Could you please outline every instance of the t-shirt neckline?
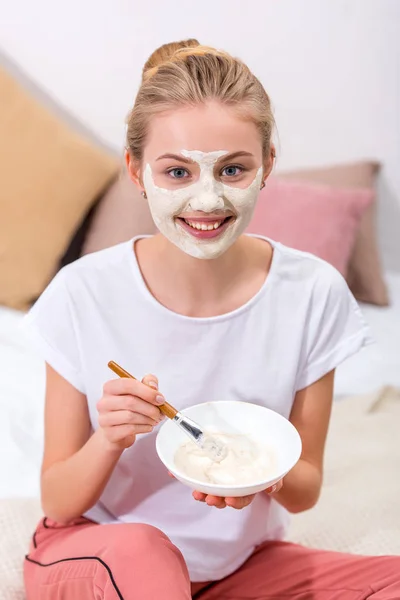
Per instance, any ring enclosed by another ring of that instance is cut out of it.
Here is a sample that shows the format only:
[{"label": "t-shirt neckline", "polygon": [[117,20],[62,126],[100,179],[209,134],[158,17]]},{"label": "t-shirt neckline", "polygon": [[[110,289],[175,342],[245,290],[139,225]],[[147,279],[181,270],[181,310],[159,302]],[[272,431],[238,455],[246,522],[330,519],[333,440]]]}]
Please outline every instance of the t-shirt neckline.
[{"label": "t-shirt neckline", "polygon": [[152,237],[151,235],[140,235],[133,238],[128,241],[126,247],[129,254],[129,260],[135,281],[146,301],[159,311],[163,312],[165,316],[192,323],[201,323],[208,324],[232,319],[251,309],[256,304],[257,304],[269,289],[276,274],[279,260],[279,244],[267,237],[253,234],[245,234],[251,235],[267,242],[272,246],[273,250],[272,258],[269,271],[261,287],[247,302],[230,312],[209,317],[193,317],[181,314],[173,311],[162,304],[153,296],[147,286],[142,274],[139,266],[135,249],[135,243],[141,239]]}]

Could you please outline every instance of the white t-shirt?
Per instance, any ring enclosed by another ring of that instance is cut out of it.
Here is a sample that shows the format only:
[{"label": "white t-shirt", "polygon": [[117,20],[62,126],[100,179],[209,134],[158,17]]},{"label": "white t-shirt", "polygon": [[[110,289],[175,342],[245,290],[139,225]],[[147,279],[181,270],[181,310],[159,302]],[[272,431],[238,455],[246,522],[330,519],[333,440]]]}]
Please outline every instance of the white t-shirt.
[{"label": "white t-shirt", "polygon": [[[159,388],[168,400],[179,409],[210,400],[241,400],[264,405],[288,418],[296,391],[310,385],[369,342],[369,333],[358,306],[341,275],[327,263],[311,255],[294,250],[269,240],[274,248],[271,268],[264,284],[257,294],[243,306],[227,314],[208,318],[193,318],[177,314],[161,305],[150,293],[143,280],[133,249],[133,241],[87,256],[64,268],[55,278],[30,312],[26,321],[45,360],[77,389],[86,395],[93,429],[98,427],[96,404],[101,397],[103,384],[113,377],[106,364],[113,359],[138,378],[153,372],[159,379]],[[183,553],[192,581],[218,580],[232,573],[250,556],[257,544],[269,539],[282,539],[287,525],[287,512],[265,494],[259,494],[248,508],[239,511],[232,509],[217,510],[194,500],[190,489],[170,477],[156,454],[155,445],[156,429],[153,433],[138,436],[134,445],[123,453],[98,503],[85,515],[99,522],[139,522],[153,525],[164,531]]]}]

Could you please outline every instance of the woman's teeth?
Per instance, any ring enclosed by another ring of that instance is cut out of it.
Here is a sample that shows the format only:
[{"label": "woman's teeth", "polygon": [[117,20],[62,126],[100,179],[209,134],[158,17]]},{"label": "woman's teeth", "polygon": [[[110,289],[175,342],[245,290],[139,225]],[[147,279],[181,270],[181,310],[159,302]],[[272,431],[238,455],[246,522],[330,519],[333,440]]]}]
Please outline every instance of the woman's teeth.
[{"label": "woman's teeth", "polygon": [[208,222],[197,222],[199,221],[194,222],[186,219],[183,220],[191,227],[198,230],[205,230],[203,231],[217,229],[223,222],[225,219],[212,223]]}]

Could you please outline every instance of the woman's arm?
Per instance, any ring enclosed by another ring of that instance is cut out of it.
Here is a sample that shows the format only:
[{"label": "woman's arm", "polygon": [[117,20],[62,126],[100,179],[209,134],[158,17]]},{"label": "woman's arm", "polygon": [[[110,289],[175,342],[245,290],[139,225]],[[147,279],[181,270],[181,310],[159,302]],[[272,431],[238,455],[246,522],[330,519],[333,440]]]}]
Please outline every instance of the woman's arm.
[{"label": "woman's arm", "polygon": [[41,487],[42,507],[46,515],[57,522],[65,523],[81,515],[94,505],[100,496],[122,451],[108,444],[100,429],[92,436],[86,398],[47,364],[46,406],[45,411],[45,448],[42,466]]},{"label": "woman's arm", "polygon": [[41,482],[42,506],[46,515],[57,522],[66,523],[80,516],[92,507],[99,499],[123,450],[133,444],[137,434],[150,432],[163,417],[156,405],[165,402],[157,390],[157,378],[148,374],[141,383],[135,380],[121,379],[111,380],[105,384],[102,398],[98,401],[99,419],[99,428],[92,434],[86,398],[47,364],[47,375],[45,421],[45,448],[43,461]]},{"label": "woman's arm", "polygon": [[334,371],[332,371],[319,380],[306,388],[297,392],[289,419],[299,432],[302,442],[302,453],[299,461],[283,480],[283,486],[279,492],[275,493],[273,497],[290,512],[295,513],[307,510],[313,507],[318,500],[322,484],[323,474],[323,461],[325,444],[331,411],[333,394]]}]

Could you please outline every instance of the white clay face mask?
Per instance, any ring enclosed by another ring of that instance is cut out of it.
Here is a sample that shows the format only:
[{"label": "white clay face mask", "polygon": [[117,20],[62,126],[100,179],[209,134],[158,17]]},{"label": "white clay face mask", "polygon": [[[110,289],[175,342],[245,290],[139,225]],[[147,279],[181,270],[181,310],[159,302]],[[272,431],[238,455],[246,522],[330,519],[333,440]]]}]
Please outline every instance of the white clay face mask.
[{"label": "white clay face mask", "polygon": [[[259,168],[253,181],[247,188],[232,187],[216,179],[214,173],[216,163],[229,152],[223,151],[206,152],[181,150],[181,154],[197,163],[200,168],[199,178],[195,183],[173,190],[162,188],[155,185],[150,165],[148,163],[144,170],[143,179],[151,213],[156,226],[163,235],[187,254],[200,259],[213,259],[223,254],[245,230],[250,222],[258,196],[262,179],[263,169]],[[204,212],[204,221],[183,222],[175,217],[196,212]],[[208,220],[207,214],[218,215],[218,220]],[[224,213],[234,215],[225,221]]]}]

